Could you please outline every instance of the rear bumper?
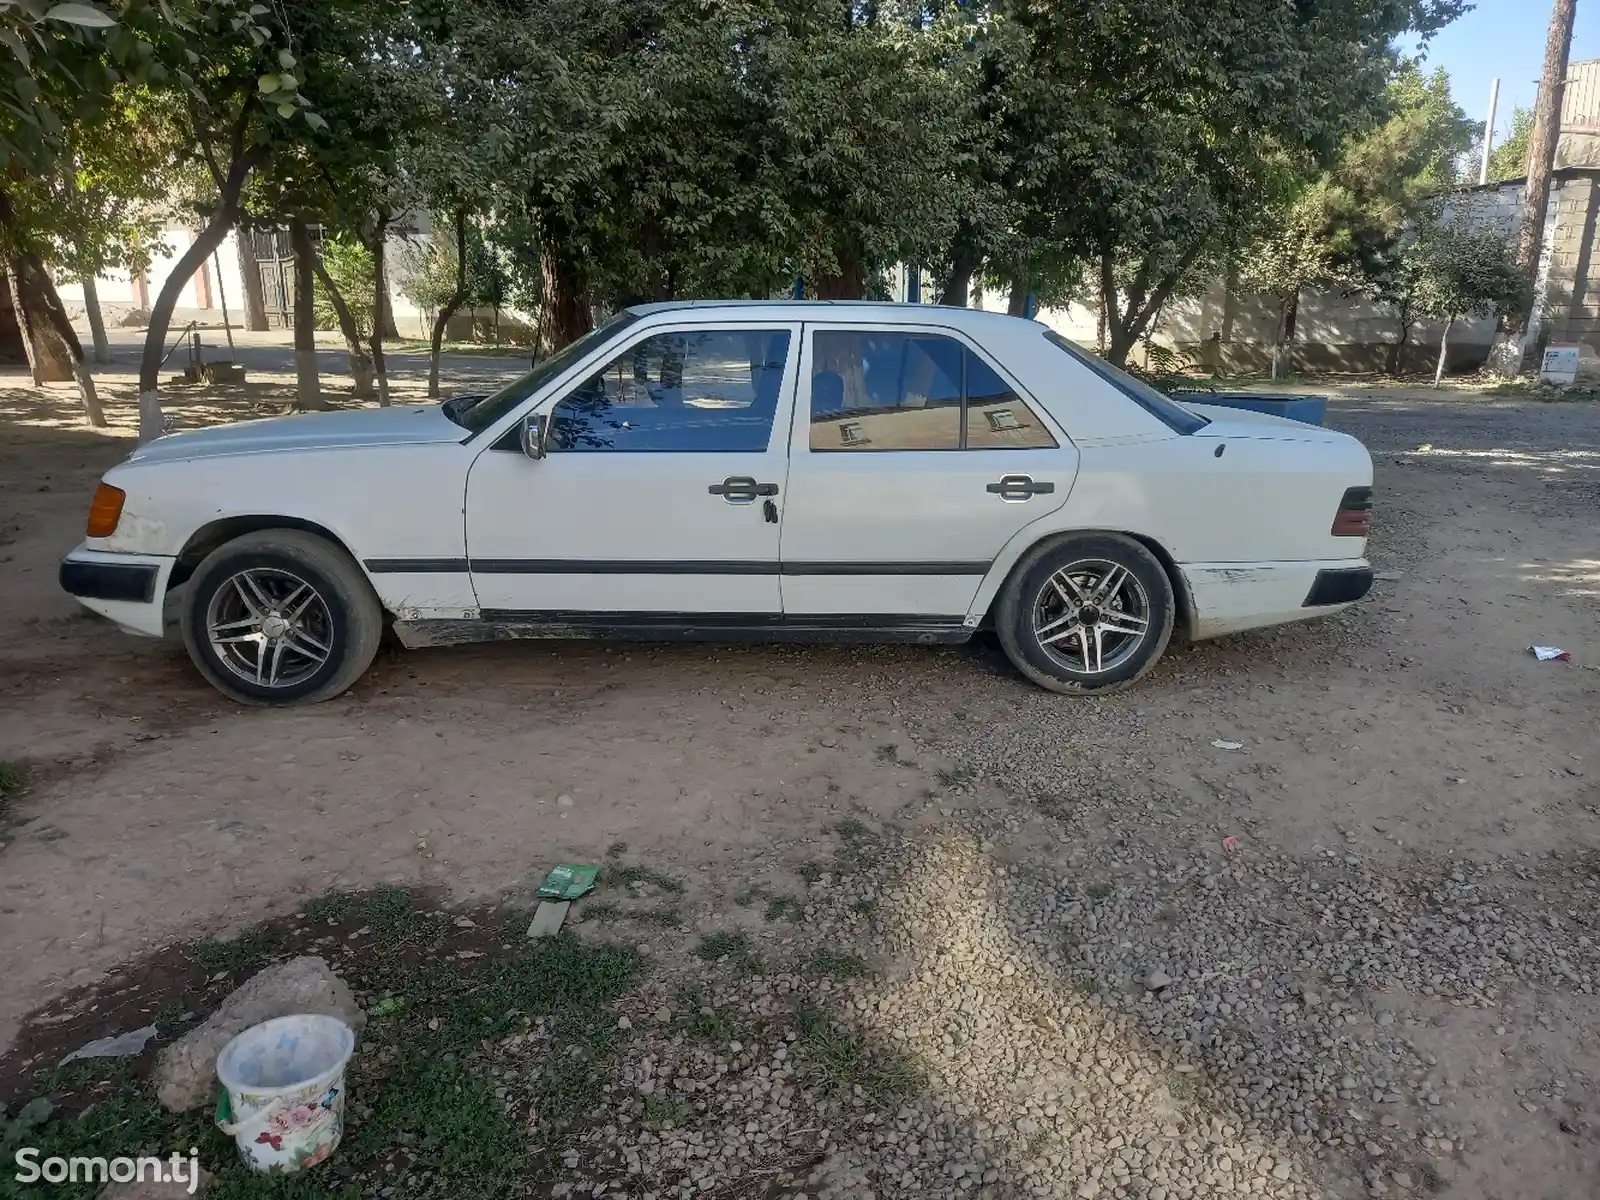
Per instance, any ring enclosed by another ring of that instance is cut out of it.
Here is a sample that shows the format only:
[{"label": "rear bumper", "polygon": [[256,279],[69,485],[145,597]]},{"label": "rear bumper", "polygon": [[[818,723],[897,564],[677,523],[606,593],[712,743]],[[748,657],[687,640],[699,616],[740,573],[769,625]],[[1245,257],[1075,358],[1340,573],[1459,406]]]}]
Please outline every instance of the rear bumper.
[{"label": "rear bumper", "polygon": [[1351,603],[1361,599],[1369,592],[1375,576],[1371,567],[1361,567],[1325,569],[1318,572],[1303,603],[1303,607],[1311,608]]},{"label": "rear bumper", "polygon": [[90,609],[108,618],[127,631],[160,638],[165,631],[164,602],[167,581],[175,560],[169,557],[115,553],[93,550],[80,545],[61,562],[58,578],[63,589]]},{"label": "rear bumper", "polygon": [[1194,605],[1193,637],[1199,639],[1322,616],[1335,612],[1365,595],[1372,582],[1372,568],[1363,558],[1298,562],[1206,563],[1180,565]]}]

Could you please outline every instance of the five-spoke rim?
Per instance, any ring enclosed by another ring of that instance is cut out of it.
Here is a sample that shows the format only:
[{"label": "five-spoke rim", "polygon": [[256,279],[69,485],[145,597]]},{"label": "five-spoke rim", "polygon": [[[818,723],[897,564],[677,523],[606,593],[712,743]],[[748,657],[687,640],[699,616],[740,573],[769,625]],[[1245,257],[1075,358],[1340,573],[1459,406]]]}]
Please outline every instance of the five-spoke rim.
[{"label": "five-spoke rim", "polygon": [[1148,596],[1141,583],[1127,567],[1109,560],[1082,559],[1057,570],[1044,584],[1033,603],[1033,631],[1037,642],[1052,658],[1077,674],[1100,675],[1117,670],[1138,652],[1150,633],[1151,611]]},{"label": "five-spoke rim", "polygon": [[271,688],[290,688],[313,676],[327,662],[333,650],[333,622],[327,603],[312,585],[286,570],[258,567],[238,572],[223,582],[212,595],[206,614],[206,635],[216,656],[235,676],[256,685]]}]

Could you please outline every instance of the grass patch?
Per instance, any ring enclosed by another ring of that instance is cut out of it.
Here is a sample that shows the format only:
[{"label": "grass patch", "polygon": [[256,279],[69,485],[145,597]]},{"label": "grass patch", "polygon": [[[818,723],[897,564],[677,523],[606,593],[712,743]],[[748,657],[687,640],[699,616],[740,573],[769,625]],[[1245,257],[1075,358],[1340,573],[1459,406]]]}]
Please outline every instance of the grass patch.
[{"label": "grass patch", "polygon": [[818,1007],[804,1002],[794,1012],[800,1033],[799,1046],[819,1088],[831,1096],[849,1096],[859,1090],[863,1096],[875,1102],[884,1103],[906,1099],[920,1091],[924,1085],[923,1075],[910,1058],[893,1052],[870,1050],[862,1038],[841,1029]]},{"label": "grass patch", "polygon": [[864,959],[855,954],[838,952],[824,948],[814,954],[809,965],[812,970],[838,978],[857,978],[871,975],[871,969]]},{"label": "grass patch", "polygon": [[681,881],[647,867],[636,865],[608,867],[601,872],[597,882],[606,886],[627,888],[635,884],[651,885],[673,895],[682,895],[686,889]]},{"label": "grass patch", "polygon": [[8,796],[13,793],[21,791],[25,784],[26,778],[22,770],[9,762],[0,759],[0,797]]},{"label": "grass patch", "polygon": [[628,842],[621,840],[616,840],[607,849],[605,853],[607,858],[615,858],[627,853],[629,846]]},{"label": "grass patch", "polygon": [[757,973],[762,967],[761,961],[751,945],[748,935],[740,933],[719,932],[703,935],[694,952],[701,959],[711,962],[725,962],[730,966],[744,973]]},{"label": "grass patch", "polygon": [[584,904],[580,911],[582,916],[586,920],[606,921],[617,918],[622,915],[620,907],[617,903],[609,901],[591,901]]},{"label": "grass patch", "polygon": [[1095,883],[1088,885],[1085,889],[1085,893],[1090,899],[1099,900],[1109,897],[1114,891],[1113,885],[1109,883]]},{"label": "grass patch", "polygon": [[975,774],[971,769],[960,765],[949,768],[940,768],[935,772],[935,776],[942,785],[949,787],[958,787],[969,783],[975,778]]},{"label": "grass patch", "polygon": [[808,885],[814,884],[820,881],[824,873],[822,866],[814,861],[807,861],[798,868],[797,873],[802,880]]},{"label": "grass patch", "polygon": [[854,912],[860,915],[869,916],[876,912],[880,903],[879,899],[875,897],[866,897],[855,902],[852,908]]},{"label": "grass patch", "polygon": [[650,1126],[656,1128],[682,1124],[689,1114],[689,1106],[686,1101],[678,1097],[653,1094],[644,1098],[643,1113],[644,1121]]},{"label": "grass patch", "polygon": [[278,941],[269,934],[251,931],[230,939],[212,939],[198,943],[191,951],[192,957],[210,974],[239,972],[258,969],[279,947]]},{"label": "grass patch", "polygon": [[763,914],[766,921],[775,922],[782,920],[794,921],[799,919],[803,912],[804,906],[801,900],[793,896],[782,895],[772,897],[767,904]]},{"label": "grass patch", "polygon": [[675,904],[663,904],[656,907],[624,913],[625,917],[640,923],[662,926],[675,926],[683,924],[682,910]]},{"label": "grass patch", "polygon": [[[149,1059],[83,1061],[35,1078],[31,1091],[56,1101],[56,1112],[21,1132],[42,1157],[166,1155],[196,1145],[203,1165],[217,1177],[207,1194],[219,1200],[342,1200],[384,1194],[419,1200],[495,1200],[555,1182],[570,1131],[581,1126],[611,1076],[610,1059],[624,1037],[611,1004],[636,984],[644,962],[634,949],[559,936],[535,943],[503,936],[494,917],[478,916],[478,927],[464,934],[446,914],[432,914],[399,888],[361,895],[330,895],[307,902],[302,911],[310,920],[366,921],[374,926],[340,974],[365,999],[369,1020],[350,1070],[348,1125],[342,1147],[330,1162],[301,1175],[275,1178],[254,1175],[238,1161],[231,1139],[215,1128],[208,1110],[169,1115],[157,1104],[150,1081],[140,1077]],[[182,954],[213,970],[237,970],[268,953],[299,952],[321,929],[302,930],[282,922],[231,941],[203,941]],[[525,1031],[541,1020],[538,1071],[516,1070],[516,1087],[501,1097],[514,1073],[492,1077],[483,1058],[515,1052],[498,1048],[509,1033]],[[93,1197],[98,1184],[51,1189],[65,1198]],[[0,1171],[0,1198],[21,1194],[7,1168]],[[464,938],[481,948],[469,959],[458,955]]]},{"label": "grass patch", "polygon": [[834,828],[835,832],[847,842],[855,841],[871,837],[871,831],[861,820],[852,817],[840,821]]},{"label": "grass patch", "polygon": [[875,755],[881,761],[891,763],[898,763],[898,743],[886,743],[880,745],[876,748]]}]

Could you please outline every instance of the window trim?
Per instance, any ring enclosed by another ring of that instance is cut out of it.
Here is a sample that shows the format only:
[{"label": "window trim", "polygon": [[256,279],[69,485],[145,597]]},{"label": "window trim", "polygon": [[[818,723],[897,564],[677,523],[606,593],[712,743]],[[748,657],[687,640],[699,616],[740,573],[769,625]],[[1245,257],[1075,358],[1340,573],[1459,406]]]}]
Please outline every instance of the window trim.
[{"label": "window trim", "polygon": [[[790,338],[783,365],[784,375],[780,385],[766,444],[757,450],[715,449],[633,449],[598,451],[593,453],[652,454],[764,454],[772,452],[774,436],[779,432],[786,394],[792,397],[799,373],[799,339],[803,337],[804,325],[799,321],[750,319],[712,322],[667,321],[656,325],[630,326],[626,330],[638,335],[630,341],[616,342],[597,360],[587,360],[583,368],[537,402],[529,412],[538,412],[553,418],[556,409],[576,392],[596,370],[602,370],[654,337],[681,334],[783,333]],[[550,455],[585,453],[550,447]]]},{"label": "window trim", "polygon": [[[1096,356],[1088,353],[1054,329],[1043,327],[1044,338],[1113,387],[1147,413],[1181,436],[1189,436],[1211,423],[1208,419],[1165,396]],[[1182,418],[1169,410],[1175,408]],[[1151,396],[1159,398],[1161,403],[1156,403]],[[1146,388],[1150,394],[1146,395],[1140,388]]]},{"label": "window trim", "polygon": [[[808,453],[831,454],[915,453],[936,454],[976,451],[1041,451],[1062,448],[1064,432],[1054,427],[1036,398],[1019,384],[1011,374],[960,330],[948,326],[925,324],[908,325],[883,323],[807,322],[804,329],[803,370],[797,370],[793,423],[806,431],[800,442]],[[961,357],[958,444],[954,447],[927,448],[858,446],[816,447],[811,444],[811,379],[814,375],[815,335],[825,332],[867,334],[895,334],[907,337],[943,337],[956,343],[964,352]],[[968,446],[969,394],[968,354],[981,360],[1030,412],[1051,441],[1049,445]],[[806,378],[807,404],[806,421],[799,420],[798,384],[801,378]]]}]

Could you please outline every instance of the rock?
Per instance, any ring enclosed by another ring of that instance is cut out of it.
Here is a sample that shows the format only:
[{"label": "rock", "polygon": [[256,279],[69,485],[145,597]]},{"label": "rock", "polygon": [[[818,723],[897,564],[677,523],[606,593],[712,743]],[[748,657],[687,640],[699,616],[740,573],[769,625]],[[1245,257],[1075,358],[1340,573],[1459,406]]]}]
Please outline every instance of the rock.
[{"label": "rock", "polygon": [[216,1058],[224,1046],[242,1030],[274,1018],[298,1013],[334,1016],[359,1031],[366,1019],[346,984],[336,976],[319,956],[304,956],[264,969],[231,993],[208,1019],[172,1044],[162,1055],[156,1070],[156,1091],[162,1106],[178,1113],[207,1103],[213,1094]]},{"label": "rock", "polygon": [[1159,968],[1151,971],[1147,976],[1144,982],[1146,989],[1152,991],[1157,991],[1170,985],[1172,981],[1170,976]]},{"label": "rock", "polygon": [[1272,1174],[1274,1178],[1280,1181],[1285,1181],[1289,1179],[1291,1171],[1290,1164],[1286,1161],[1279,1160],[1272,1169]]},{"label": "rock", "polygon": [[198,1183],[192,1187],[188,1176],[192,1160],[182,1160],[183,1182],[156,1182],[149,1180],[107,1184],[99,1194],[99,1200],[179,1200],[202,1192],[207,1188],[213,1177],[205,1168],[193,1164],[198,1172]]},{"label": "rock", "polygon": [[572,796],[565,794],[560,794],[557,799],[558,806],[564,808],[569,808],[573,807],[575,802]]}]

